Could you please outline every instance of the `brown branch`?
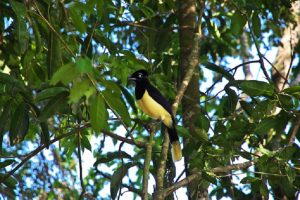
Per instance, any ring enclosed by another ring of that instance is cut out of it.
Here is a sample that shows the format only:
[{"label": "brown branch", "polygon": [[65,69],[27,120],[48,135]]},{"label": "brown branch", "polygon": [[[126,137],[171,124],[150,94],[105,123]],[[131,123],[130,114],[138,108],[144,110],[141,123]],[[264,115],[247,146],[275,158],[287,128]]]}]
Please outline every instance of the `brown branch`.
[{"label": "brown branch", "polygon": [[300,123],[300,117],[299,115],[295,122],[291,130],[291,134],[288,142],[288,146],[291,146],[293,143],[295,139],[297,133],[299,129]]},{"label": "brown branch", "polygon": [[[4,176],[0,178],[0,183],[2,183],[8,178],[12,175],[26,163],[26,162],[39,153],[44,149],[47,148],[47,145],[43,144],[37,148],[30,153],[29,153],[27,157],[23,159],[20,163],[5,175]],[[49,144],[52,144],[61,139],[68,137],[72,135],[77,131],[73,130],[69,132],[61,135],[57,137],[52,140],[51,139]],[[84,125],[84,126],[79,128],[80,131],[84,130],[84,129],[89,127],[89,125]]]},{"label": "brown branch", "polygon": [[153,127],[150,127],[150,133],[149,140],[146,146],[146,154],[144,163],[143,180],[142,198],[144,200],[148,200],[148,187],[149,175],[150,165],[152,153],[152,144],[155,132]]},{"label": "brown branch", "polygon": [[81,151],[81,137],[79,128],[78,130],[77,139],[78,153],[79,165],[79,169],[80,181],[82,190],[80,195],[79,199],[83,199],[85,192],[85,188],[83,180],[82,170],[82,166]]},{"label": "brown branch", "polygon": [[102,133],[115,139],[122,141],[126,143],[135,145],[140,148],[145,148],[146,146],[147,145],[143,142],[139,141],[134,141],[134,140],[123,137],[116,134],[108,131],[106,130],[102,130]]},{"label": "brown branch", "polygon": [[[162,191],[158,192],[162,195],[164,195],[163,198],[167,197],[169,195],[178,189],[191,183],[201,178],[201,173],[194,173],[180,181],[167,188]],[[235,164],[227,166],[221,167],[217,167],[210,170],[210,172],[215,173],[226,173],[232,170],[240,170],[245,169],[253,165],[254,165],[254,161],[250,161],[243,163],[239,164]]]}]

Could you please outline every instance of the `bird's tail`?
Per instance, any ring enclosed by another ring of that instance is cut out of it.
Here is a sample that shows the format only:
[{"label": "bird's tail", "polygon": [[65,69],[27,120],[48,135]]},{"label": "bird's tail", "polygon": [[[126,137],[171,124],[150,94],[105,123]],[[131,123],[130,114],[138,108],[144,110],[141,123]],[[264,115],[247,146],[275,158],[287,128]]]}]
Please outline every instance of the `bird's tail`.
[{"label": "bird's tail", "polygon": [[176,127],[171,127],[173,128],[168,128],[169,138],[170,138],[171,148],[172,158],[174,162],[179,161],[182,159],[182,154],[181,147],[179,141],[179,140],[176,129],[174,128]]}]

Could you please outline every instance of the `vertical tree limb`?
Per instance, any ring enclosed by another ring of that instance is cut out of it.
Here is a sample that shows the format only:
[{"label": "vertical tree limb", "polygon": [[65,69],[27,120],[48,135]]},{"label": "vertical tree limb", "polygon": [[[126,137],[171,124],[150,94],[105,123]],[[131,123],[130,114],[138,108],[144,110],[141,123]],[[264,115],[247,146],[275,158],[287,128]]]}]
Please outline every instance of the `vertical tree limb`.
[{"label": "vertical tree limb", "polygon": [[82,189],[79,199],[83,199],[85,192],[85,188],[83,180],[82,170],[82,166],[81,151],[81,140],[80,129],[77,129],[77,142],[78,152],[79,168],[79,172],[81,187]]},{"label": "vertical tree limb", "polygon": [[148,142],[146,146],[146,154],[144,163],[143,180],[142,198],[144,200],[148,200],[148,185],[149,175],[150,165],[152,153],[152,146],[155,130],[154,132],[154,128],[150,127],[150,134]]}]

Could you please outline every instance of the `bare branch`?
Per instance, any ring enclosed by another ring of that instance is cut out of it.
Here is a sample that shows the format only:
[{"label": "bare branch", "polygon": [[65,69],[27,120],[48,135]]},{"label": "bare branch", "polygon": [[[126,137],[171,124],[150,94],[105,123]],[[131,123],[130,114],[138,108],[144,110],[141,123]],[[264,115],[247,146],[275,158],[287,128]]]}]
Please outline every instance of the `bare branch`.
[{"label": "bare branch", "polygon": [[78,152],[79,165],[79,169],[80,181],[82,190],[80,195],[79,199],[83,199],[85,192],[85,188],[83,180],[82,170],[82,166],[81,151],[81,138],[80,131],[81,130],[77,129],[77,140],[78,144],[77,142]]},{"label": "bare branch", "polygon": [[[28,154],[28,156],[23,159],[20,163],[9,172],[0,179],[0,183],[2,183],[8,178],[12,175],[26,163],[26,162],[39,153],[44,149],[47,148],[47,145],[43,144],[42,145],[35,149],[35,150]],[[68,137],[72,135],[77,131],[75,130],[73,130],[69,132],[61,135],[51,140],[49,144],[52,144],[60,140],[61,139]],[[89,125],[88,124],[81,127],[78,129],[81,131],[89,127]]]},{"label": "bare branch", "polygon": [[[172,193],[176,190],[193,182],[201,178],[201,174],[200,172],[198,173],[194,173],[180,181],[167,188],[162,191],[157,191],[161,194],[159,195],[164,195],[164,198],[171,194]],[[209,172],[216,173],[226,173],[232,170],[240,170],[245,169],[253,165],[254,165],[254,161],[249,161],[244,163],[238,164],[228,165],[230,166],[218,167],[214,168]]]},{"label": "bare branch", "polygon": [[146,154],[144,163],[143,180],[142,198],[144,200],[148,200],[148,187],[149,175],[150,165],[152,153],[152,144],[155,132],[153,127],[150,127],[150,134],[148,142],[146,146]]},{"label": "bare branch", "polygon": [[300,123],[300,116],[298,116],[294,124],[293,125],[292,129],[291,130],[291,134],[288,142],[288,146],[291,146],[293,143],[295,139],[297,133],[299,129]]},{"label": "bare branch", "polygon": [[143,142],[139,141],[135,141],[131,139],[125,138],[114,133],[110,132],[106,130],[102,130],[102,133],[106,135],[111,137],[120,141],[122,141],[129,144],[133,144],[140,148],[145,148],[146,146],[147,145]]}]

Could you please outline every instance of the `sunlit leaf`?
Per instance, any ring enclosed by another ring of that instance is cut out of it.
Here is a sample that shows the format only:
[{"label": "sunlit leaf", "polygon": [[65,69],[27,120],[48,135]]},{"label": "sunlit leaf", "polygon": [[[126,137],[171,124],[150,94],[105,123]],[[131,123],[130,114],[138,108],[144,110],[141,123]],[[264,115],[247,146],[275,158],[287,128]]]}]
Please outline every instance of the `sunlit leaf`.
[{"label": "sunlit leaf", "polygon": [[88,149],[90,151],[92,151],[92,147],[89,140],[86,135],[81,135],[81,141],[80,139],[82,147]]},{"label": "sunlit leaf", "polygon": [[82,58],[82,57],[78,59],[77,59],[75,63],[75,66],[77,70],[81,73],[92,73],[93,71],[92,63],[90,59],[86,58]]},{"label": "sunlit leaf", "polygon": [[68,63],[68,64],[61,66],[55,73],[52,78],[50,82],[50,84],[54,85],[58,83],[59,82],[61,82],[66,85],[78,77],[80,73],[76,70],[74,63]]},{"label": "sunlit leaf", "polygon": [[75,81],[72,88],[70,90],[70,94],[69,99],[70,103],[75,103],[79,101],[81,97],[86,96],[88,98],[96,92],[96,90],[95,88],[89,80],[85,79],[81,81]]},{"label": "sunlit leaf", "polygon": [[108,113],[106,108],[105,103],[101,95],[97,94],[95,97],[95,98],[92,99],[90,107],[90,113],[91,125],[93,129],[97,132],[100,132],[102,128],[103,129],[107,128],[108,124],[107,119],[108,121]]},{"label": "sunlit leaf", "polygon": [[124,122],[128,125],[130,124],[131,120],[129,115],[128,110],[125,104],[120,97],[117,96],[111,93],[110,91],[106,90],[103,93],[105,100],[110,107],[119,114]]}]

